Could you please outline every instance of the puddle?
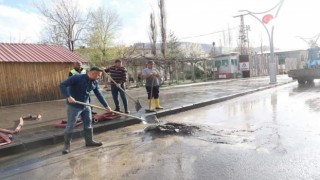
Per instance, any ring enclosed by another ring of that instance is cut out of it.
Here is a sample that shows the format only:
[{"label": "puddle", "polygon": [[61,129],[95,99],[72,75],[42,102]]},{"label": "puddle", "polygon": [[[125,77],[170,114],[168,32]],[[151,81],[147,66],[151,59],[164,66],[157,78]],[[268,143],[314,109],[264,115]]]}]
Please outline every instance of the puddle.
[{"label": "puddle", "polygon": [[168,122],[168,123],[156,125],[151,125],[145,128],[144,131],[147,132],[155,134],[164,135],[191,135],[193,134],[200,129],[199,127],[185,124],[176,123]]}]

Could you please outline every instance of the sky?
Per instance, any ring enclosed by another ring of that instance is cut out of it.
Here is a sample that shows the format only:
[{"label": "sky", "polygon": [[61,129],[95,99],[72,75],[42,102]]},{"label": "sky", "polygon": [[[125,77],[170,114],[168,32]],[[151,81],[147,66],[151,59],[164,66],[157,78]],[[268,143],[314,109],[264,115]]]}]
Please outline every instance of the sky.
[{"label": "sky", "polygon": [[[236,46],[239,33],[240,18],[232,17],[240,14],[239,10],[248,10],[252,12],[263,12],[268,10],[275,6],[280,0],[166,0],[167,18],[167,29],[175,34],[180,41],[212,44],[213,41],[219,46],[229,46],[228,41],[226,37],[230,34],[233,42],[230,46]],[[269,29],[274,24],[274,46],[283,50],[304,49],[308,47],[306,43],[298,37],[310,38],[320,33],[320,24],[317,19],[319,9],[317,0],[285,0],[279,12],[277,19],[272,20],[273,24],[267,24]],[[107,7],[116,11],[121,19],[122,26],[117,35],[116,42],[129,45],[138,42],[149,42],[148,32],[149,18],[150,13],[154,10],[158,19],[159,15],[159,9],[157,5],[158,0],[77,0],[83,12],[101,6]],[[36,43],[40,41],[41,32],[45,24],[45,20],[34,7],[33,4],[37,0],[0,0],[0,42],[19,42]],[[258,47],[262,44],[269,45],[267,32],[259,21],[250,15],[244,16],[244,23],[250,26],[250,30],[248,33],[250,46]]]}]

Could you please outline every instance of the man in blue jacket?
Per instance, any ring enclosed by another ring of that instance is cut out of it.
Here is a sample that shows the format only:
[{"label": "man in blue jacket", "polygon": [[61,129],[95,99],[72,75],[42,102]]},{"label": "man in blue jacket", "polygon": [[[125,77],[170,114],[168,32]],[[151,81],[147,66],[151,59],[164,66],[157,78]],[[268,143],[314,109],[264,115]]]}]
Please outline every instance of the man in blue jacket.
[{"label": "man in blue jacket", "polygon": [[61,91],[67,99],[67,112],[68,120],[67,125],[65,129],[64,144],[64,148],[62,152],[64,154],[70,153],[70,147],[72,136],[76,121],[80,115],[83,121],[84,134],[86,146],[100,146],[103,144],[100,142],[95,142],[93,139],[92,116],[90,107],[74,103],[79,100],[80,102],[89,103],[90,92],[93,91],[100,103],[106,108],[106,112],[110,112],[110,108],[106,100],[101,92],[100,93],[98,82],[97,80],[101,78],[103,70],[96,67],[92,67],[87,74],[82,74],[74,76],[69,77],[67,80],[63,81],[60,85],[60,89]]},{"label": "man in blue jacket", "polygon": [[[73,69],[69,71],[69,77],[74,75],[85,74],[88,72],[83,68],[82,67],[82,63],[79,61],[75,62],[74,63],[74,67]],[[92,106],[91,109],[91,113],[94,115],[98,113],[94,112]],[[91,100],[89,96],[89,103],[91,103]]]}]

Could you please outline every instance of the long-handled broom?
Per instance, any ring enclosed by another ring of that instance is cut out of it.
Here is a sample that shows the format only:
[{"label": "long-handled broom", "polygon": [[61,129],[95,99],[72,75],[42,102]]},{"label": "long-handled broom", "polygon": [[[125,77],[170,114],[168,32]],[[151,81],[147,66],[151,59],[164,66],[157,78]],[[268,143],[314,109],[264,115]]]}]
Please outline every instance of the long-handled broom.
[{"label": "long-handled broom", "polygon": [[[110,111],[110,112],[124,116],[129,117],[140,120],[145,124],[150,123],[159,123],[159,121],[155,115],[141,116],[142,117],[135,116],[128,114],[123,113],[111,110]],[[84,103],[79,101],[75,101],[75,103],[87,106],[93,107],[99,109],[105,110],[105,108],[98,106],[87,103]]]}]

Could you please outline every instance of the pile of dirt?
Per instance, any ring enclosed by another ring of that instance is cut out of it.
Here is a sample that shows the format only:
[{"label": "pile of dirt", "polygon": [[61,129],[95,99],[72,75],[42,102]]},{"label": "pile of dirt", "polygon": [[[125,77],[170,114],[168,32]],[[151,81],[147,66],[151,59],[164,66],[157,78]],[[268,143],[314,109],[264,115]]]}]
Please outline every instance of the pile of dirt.
[{"label": "pile of dirt", "polygon": [[156,134],[165,135],[174,135],[172,134],[179,135],[191,135],[201,128],[194,126],[184,124],[174,123],[164,123],[166,124],[152,125],[151,125],[145,128],[145,132],[148,132]]}]

